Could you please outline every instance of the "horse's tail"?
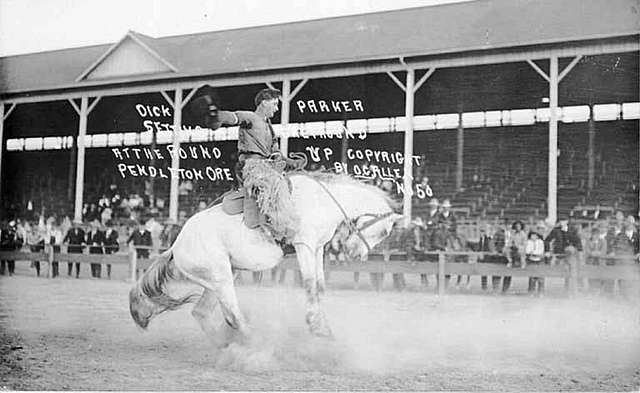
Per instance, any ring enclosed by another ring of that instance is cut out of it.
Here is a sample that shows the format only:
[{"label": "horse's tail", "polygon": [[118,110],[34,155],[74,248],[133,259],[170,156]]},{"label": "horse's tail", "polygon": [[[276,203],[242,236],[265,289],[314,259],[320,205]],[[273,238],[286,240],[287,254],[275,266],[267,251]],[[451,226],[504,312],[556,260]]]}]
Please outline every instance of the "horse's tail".
[{"label": "horse's tail", "polygon": [[130,312],[133,319],[139,327],[146,328],[151,318],[165,311],[174,310],[185,304],[193,301],[196,295],[187,295],[176,299],[168,295],[166,285],[170,279],[175,279],[175,268],[172,251],[170,249],[159,255],[130,291]]}]

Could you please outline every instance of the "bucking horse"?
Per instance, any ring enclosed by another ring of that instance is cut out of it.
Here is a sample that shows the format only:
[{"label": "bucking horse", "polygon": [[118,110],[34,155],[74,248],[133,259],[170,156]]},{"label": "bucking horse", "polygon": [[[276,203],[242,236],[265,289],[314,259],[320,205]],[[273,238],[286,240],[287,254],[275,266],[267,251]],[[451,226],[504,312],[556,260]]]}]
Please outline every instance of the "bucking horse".
[{"label": "bucking horse", "polygon": [[[159,255],[130,291],[130,312],[137,325],[145,329],[153,317],[163,312],[176,309],[188,303],[195,302],[192,314],[206,335],[214,339],[221,333],[213,316],[215,308],[220,305],[225,322],[243,337],[250,337],[250,324],[242,314],[237,300],[232,269],[259,271],[273,268],[283,259],[283,252],[280,246],[266,236],[262,230],[249,228],[243,224],[242,215],[230,215],[224,212],[221,205],[215,205],[189,218],[171,248]],[[331,337],[332,333],[320,304],[320,297],[325,288],[323,257],[324,246],[332,237],[341,224],[346,223],[350,229],[343,243],[349,258],[353,260],[364,260],[371,249],[390,234],[393,226],[402,216],[394,212],[395,203],[385,192],[376,187],[362,183],[344,175],[307,172],[289,173],[293,212],[299,220],[298,228],[290,240],[295,249],[306,295],[306,321],[312,334]],[[194,294],[176,298],[168,294],[167,285],[169,281],[178,277],[176,273],[203,288],[202,295]]]}]

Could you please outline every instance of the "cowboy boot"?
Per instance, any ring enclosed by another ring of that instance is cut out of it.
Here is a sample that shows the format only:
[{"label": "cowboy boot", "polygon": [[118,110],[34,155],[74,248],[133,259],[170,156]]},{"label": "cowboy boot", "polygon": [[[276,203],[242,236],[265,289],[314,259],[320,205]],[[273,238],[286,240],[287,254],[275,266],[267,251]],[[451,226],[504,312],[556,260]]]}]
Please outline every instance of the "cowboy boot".
[{"label": "cowboy boot", "polygon": [[242,188],[243,198],[243,217],[245,225],[251,229],[255,229],[261,225],[260,218],[261,214],[260,214],[256,199],[244,188]]}]

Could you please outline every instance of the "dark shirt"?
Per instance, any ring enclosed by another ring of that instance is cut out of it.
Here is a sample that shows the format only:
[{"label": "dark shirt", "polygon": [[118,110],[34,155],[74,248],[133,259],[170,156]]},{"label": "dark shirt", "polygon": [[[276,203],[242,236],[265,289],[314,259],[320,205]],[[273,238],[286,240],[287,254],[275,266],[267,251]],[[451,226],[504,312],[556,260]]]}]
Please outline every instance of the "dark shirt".
[{"label": "dark shirt", "polygon": [[[141,232],[139,230],[135,230],[130,236],[128,240],[127,239],[127,244],[133,242],[134,246],[152,246],[152,240],[150,231],[145,230]],[[137,256],[139,258],[148,258],[150,249],[146,248],[144,249],[140,248],[136,248]]]},{"label": "dark shirt", "polygon": [[102,254],[104,253],[103,249],[103,245],[105,240],[105,235],[103,231],[98,230],[96,231],[91,231],[87,233],[86,238],[86,244],[89,245],[89,254]]},{"label": "dark shirt", "polygon": [[85,243],[85,233],[82,229],[78,228],[71,228],[67,233],[63,240],[63,243],[69,243],[68,249],[68,253],[82,253],[83,249],[82,244]]},{"label": "dark shirt", "polygon": [[119,242],[118,244],[119,235],[117,231],[109,228],[105,234],[104,247],[106,254],[111,254],[117,252],[119,249]]},{"label": "dark shirt", "polygon": [[564,231],[559,227],[555,227],[550,233],[544,240],[545,246],[545,250],[550,251],[555,254],[561,254],[565,253],[566,248],[570,246],[575,247],[578,251],[582,251],[582,245],[578,235],[571,229]]},{"label": "dark shirt", "polygon": [[631,237],[627,235],[626,231],[621,231],[615,238],[613,246],[613,250],[616,255],[630,255],[639,253],[639,242],[638,233],[634,231]]}]

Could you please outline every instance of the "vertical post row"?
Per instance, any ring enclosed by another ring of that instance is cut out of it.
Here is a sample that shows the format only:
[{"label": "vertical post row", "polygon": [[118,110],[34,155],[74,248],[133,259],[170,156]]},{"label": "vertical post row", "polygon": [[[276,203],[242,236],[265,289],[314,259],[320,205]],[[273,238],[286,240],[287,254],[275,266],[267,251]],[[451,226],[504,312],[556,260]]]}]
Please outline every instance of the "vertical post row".
[{"label": "vertical post row", "polygon": [[408,69],[406,77],[405,94],[405,115],[406,125],[404,139],[404,173],[403,182],[405,191],[403,197],[403,213],[405,221],[405,226],[408,226],[411,220],[412,210],[413,168],[413,143],[414,123],[413,119],[414,111],[414,97],[415,69]]},{"label": "vertical post row", "polygon": [[558,102],[558,57],[553,55],[550,59],[549,80],[549,106],[550,112],[549,123],[548,152],[549,150],[548,161],[548,217],[551,222],[555,223],[557,219],[557,167],[558,139],[557,124],[558,120],[557,116]]},{"label": "vertical post row", "polygon": [[283,155],[286,157],[288,156],[288,126],[290,118],[290,99],[291,101],[290,92],[290,87],[291,83],[289,79],[284,79],[282,87],[282,103],[281,122],[281,127],[282,131],[280,139],[280,149]]},{"label": "vertical post row", "polygon": [[74,211],[74,220],[82,221],[83,192],[85,159],[85,140],[87,128],[88,108],[88,96],[82,96],[79,114],[79,125],[77,141],[76,177]]},{"label": "vertical post row", "polygon": [[[173,152],[171,165],[174,173],[177,173],[180,166],[180,158],[178,153],[180,149],[180,138],[182,107],[182,98],[183,90],[180,88],[176,88],[173,106],[174,114],[173,122],[174,128],[172,145],[173,143]],[[178,218],[178,210],[179,194],[178,190],[179,184],[179,179],[175,176],[171,176],[170,191],[169,218],[177,222]]]}]

